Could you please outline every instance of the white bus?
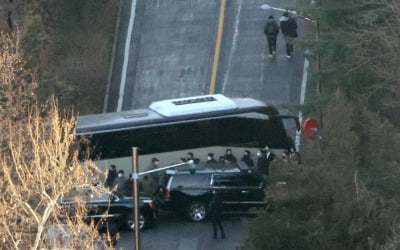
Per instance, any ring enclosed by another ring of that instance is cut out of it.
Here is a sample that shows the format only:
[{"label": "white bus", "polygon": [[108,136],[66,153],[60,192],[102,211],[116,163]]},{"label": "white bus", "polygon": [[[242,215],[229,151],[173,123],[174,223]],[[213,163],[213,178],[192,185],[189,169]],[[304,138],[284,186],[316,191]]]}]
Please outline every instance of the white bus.
[{"label": "white bus", "polygon": [[89,145],[92,159],[109,159],[130,156],[132,147],[138,147],[141,154],[150,154],[182,150],[190,148],[196,148],[216,146],[235,147],[263,147],[268,144],[271,148],[282,149],[288,149],[293,146],[293,140],[288,137],[282,121],[284,119],[295,119],[298,129],[300,128],[297,117],[293,116],[281,116],[275,107],[251,98],[228,98],[220,94],[156,101],[147,108],[127,111],[79,116],[77,122],[76,135],[81,136],[89,136],[90,140]]}]

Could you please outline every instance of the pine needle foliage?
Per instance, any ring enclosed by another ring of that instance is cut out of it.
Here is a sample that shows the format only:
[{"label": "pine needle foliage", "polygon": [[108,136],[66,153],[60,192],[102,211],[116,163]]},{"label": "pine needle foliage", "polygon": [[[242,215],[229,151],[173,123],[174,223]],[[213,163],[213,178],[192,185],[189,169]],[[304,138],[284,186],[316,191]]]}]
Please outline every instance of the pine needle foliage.
[{"label": "pine needle foliage", "polygon": [[[275,162],[270,180],[270,184],[266,191],[269,207],[266,211],[260,212],[256,220],[248,222],[249,236],[242,249],[399,249],[399,197],[400,157],[398,150],[400,146],[400,126],[398,114],[400,110],[399,68],[400,34],[400,2],[393,0],[316,0],[312,6],[308,1],[298,1],[300,13],[311,17],[318,22],[319,36],[315,36],[316,22],[309,24],[310,34],[304,45],[310,52],[308,56],[313,66],[311,73],[313,81],[320,80],[321,92],[306,104],[311,112],[306,115],[322,118],[323,126],[318,135],[320,139],[313,141],[302,139],[301,152],[303,156],[303,165],[294,165]],[[317,67],[318,54],[321,59],[321,68]]]}]

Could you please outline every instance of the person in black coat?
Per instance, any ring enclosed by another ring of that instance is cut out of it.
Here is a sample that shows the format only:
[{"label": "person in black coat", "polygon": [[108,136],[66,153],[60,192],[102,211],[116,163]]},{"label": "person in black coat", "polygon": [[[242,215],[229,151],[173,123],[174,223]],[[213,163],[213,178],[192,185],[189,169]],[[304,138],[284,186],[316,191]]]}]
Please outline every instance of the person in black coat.
[{"label": "person in black coat", "polygon": [[273,16],[269,16],[268,20],[264,27],[264,34],[266,35],[268,43],[269,53],[269,57],[273,57],[274,54],[275,56],[276,50],[276,46],[277,38],[279,31],[279,27]]},{"label": "person in black coat", "polygon": [[257,153],[257,171],[260,175],[264,175],[268,176],[269,174],[269,163],[266,156],[266,151],[262,149],[258,149],[260,150]]},{"label": "person in black coat", "polygon": [[229,147],[226,151],[226,154],[224,156],[226,164],[227,163],[235,163],[237,160],[235,156],[233,154],[231,149]]},{"label": "person in black coat", "polygon": [[251,156],[251,152],[249,150],[245,150],[244,153],[244,155],[241,159],[242,162],[246,163],[246,165],[250,168],[252,168],[254,166],[253,159],[252,161],[250,154]]},{"label": "person in black coat", "polygon": [[294,38],[298,37],[297,30],[297,24],[295,20],[291,17],[290,16],[288,12],[285,12],[281,18],[280,19],[280,26],[282,33],[284,36],[286,43],[287,58],[289,58],[290,59],[294,50],[293,44]]},{"label": "person in black coat", "polygon": [[105,187],[110,188],[112,188],[114,181],[118,175],[116,170],[116,166],[114,165],[110,165],[105,182]]},{"label": "person in black coat", "polygon": [[213,195],[209,203],[209,213],[212,224],[213,230],[213,238],[217,240],[218,228],[219,228],[221,236],[221,239],[225,239],[225,234],[224,229],[221,222],[222,216],[222,199],[221,194],[218,193],[214,191]]},{"label": "person in black coat", "polygon": [[267,161],[268,159],[268,164],[274,160],[276,156],[275,155],[270,149],[269,146],[265,146],[265,152]]},{"label": "person in black coat", "polygon": [[214,154],[212,153],[208,153],[208,155],[206,163],[208,164],[212,164],[217,163],[217,162],[214,157]]}]

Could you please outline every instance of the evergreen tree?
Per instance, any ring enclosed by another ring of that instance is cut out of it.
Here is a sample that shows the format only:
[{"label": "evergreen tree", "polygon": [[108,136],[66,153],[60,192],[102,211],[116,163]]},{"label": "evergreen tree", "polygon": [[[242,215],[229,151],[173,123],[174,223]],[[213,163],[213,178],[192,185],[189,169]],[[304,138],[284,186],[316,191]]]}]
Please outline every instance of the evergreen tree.
[{"label": "evergreen tree", "polygon": [[[398,184],[400,157],[398,153],[400,132],[398,112],[400,107],[399,75],[400,27],[400,2],[392,0],[316,0],[312,6],[309,1],[301,1],[300,10],[318,21],[319,33],[318,40],[313,34],[304,44],[311,52],[311,62],[314,66],[311,73],[314,80],[319,80],[322,87],[316,101],[308,101],[308,110],[322,111],[323,127],[320,132],[321,140],[309,142],[303,141],[302,147],[303,163],[302,167],[287,165],[275,166],[267,192],[269,207],[267,211],[261,212],[255,222],[249,221],[249,237],[243,249],[399,249],[399,216],[397,210],[399,203]],[[321,68],[317,67],[318,54],[321,59]],[[284,181],[286,185],[276,185]],[[308,113],[314,116],[319,114]]]}]

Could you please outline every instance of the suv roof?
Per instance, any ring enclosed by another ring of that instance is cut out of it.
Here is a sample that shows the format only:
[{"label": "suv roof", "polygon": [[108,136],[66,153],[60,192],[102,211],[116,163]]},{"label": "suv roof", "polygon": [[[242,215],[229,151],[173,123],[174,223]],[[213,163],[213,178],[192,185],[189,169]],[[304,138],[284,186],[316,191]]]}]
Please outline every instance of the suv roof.
[{"label": "suv roof", "polygon": [[179,174],[184,174],[191,173],[194,169],[196,174],[197,173],[220,173],[224,172],[228,173],[243,172],[249,172],[250,170],[248,166],[244,163],[244,162],[240,161],[239,162],[230,164],[220,163],[206,164],[208,163],[201,163],[197,164],[189,163],[179,166],[174,169],[165,170],[167,171],[165,172],[170,175]]}]

